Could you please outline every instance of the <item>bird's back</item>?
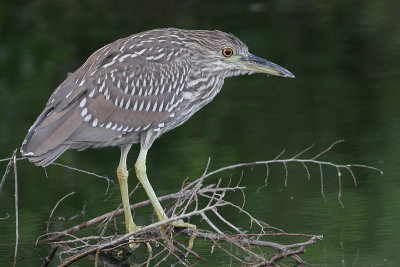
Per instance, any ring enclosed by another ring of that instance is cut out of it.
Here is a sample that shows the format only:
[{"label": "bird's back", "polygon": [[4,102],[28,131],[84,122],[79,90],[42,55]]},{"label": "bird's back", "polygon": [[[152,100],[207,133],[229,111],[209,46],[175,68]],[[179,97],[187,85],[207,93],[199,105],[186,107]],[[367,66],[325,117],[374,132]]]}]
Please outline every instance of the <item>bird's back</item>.
[{"label": "bird's back", "polygon": [[[196,66],[190,49],[185,41],[185,31],[174,29],[158,29],[137,34],[116,41],[96,51],[88,59],[79,69],[69,76],[52,94],[45,108],[30,129],[20,151],[38,165],[45,166],[51,163],[68,148],[81,149],[139,142],[142,135],[151,133],[154,138],[186,121],[192,114],[211,100],[222,86],[223,79],[205,76]],[[206,88],[216,88],[215,92],[206,92]],[[203,91],[198,90],[202,85]]]}]

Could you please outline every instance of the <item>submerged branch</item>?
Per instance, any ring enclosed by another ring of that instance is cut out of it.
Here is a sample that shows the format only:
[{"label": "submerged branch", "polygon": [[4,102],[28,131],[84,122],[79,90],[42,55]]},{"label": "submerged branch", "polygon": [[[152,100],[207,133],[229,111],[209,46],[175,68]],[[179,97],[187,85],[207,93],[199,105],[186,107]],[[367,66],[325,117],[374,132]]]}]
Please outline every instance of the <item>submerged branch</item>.
[{"label": "submerged branch", "polygon": [[[60,266],[66,266],[76,262],[83,257],[93,254],[96,266],[104,255],[112,255],[128,249],[127,245],[131,242],[133,235],[135,244],[145,243],[149,252],[149,244],[161,245],[156,251],[155,255],[149,253],[148,257],[141,265],[149,265],[156,266],[161,265],[169,259],[175,259],[177,263],[189,266],[196,263],[185,258],[185,254],[195,257],[196,262],[202,258],[196,252],[180,243],[177,238],[178,234],[189,236],[189,240],[196,234],[197,238],[208,240],[213,244],[212,249],[218,248],[232,258],[244,264],[255,266],[263,266],[275,264],[284,258],[291,257],[298,264],[307,263],[298,256],[305,251],[305,247],[312,245],[324,237],[318,235],[290,234],[270,226],[266,223],[253,217],[245,208],[245,187],[240,185],[243,170],[239,179],[239,183],[232,186],[231,179],[225,181],[220,178],[216,184],[205,185],[206,179],[224,171],[260,165],[266,166],[267,170],[265,182],[266,187],[270,175],[269,164],[282,164],[285,170],[284,182],[287,186],[289,174],[288,164],[298,163],[305,169],[308,181],[311,177],[309,169],[309,164],[318,165],[320,174],[321,194],[325,200],[323,167],[334,167],[337,171],[339,188],[338,195],[338,201],[343,205],[341,200],[342,192],[342,169],[346,170],[352,178],[356,187],[357,185],[354,168],[365,168],[383,173],[379,169],[370,166],[357,164],[338,164],[318,159],[332,149],[340,140],[332,144],[326,149],[308,158],[301,158],[313,148],[314,144],[290,158],[282,159],[285,149],[272,160],[248,162],[223,167],[209,172],[210,158],[207,163],[203,174],[193,182],[184,183],[180,192],[159,197],[159,201],[172,200],[176,201],[167,213],[171,216],[167,220],[153,223],[126,234],[119,235],[108,230],[107,225],[113,218],[116,226],[116,216],[123,214],[123,209],[119,208],[60,232],[48,233],[49,227],[48,223],[45,235],[39,237],[38,240],[46,237],[42,242],[52,243],[51,249],[43,264],[46,267],[55,257],[56,251],[61,260]],[[16,231],[16,244],[14,264],[16,263],[16,256],[18,245],[18,213],[16,157],[14,152],[3,176],[0,186],[0,192],[12,164],[14,167],[15,179]],[[249,222],[253,233],[240,227],[222,215],[221,211],[227,206],[236,210],[239,216],[245,216]],[[208,229],[182,229],[169,225],[174,221],[196,217],[204,221]],[[99,236],[76,237],[72,233],[97,224],[102,230]],[[281,236],[298,236],[302,241],[290,244],[284,244],[266,240],[270,235]],[[243,196],[243,203],[237,204],[226,200],[226,193],[240,191]],[[106,179],[108,185],[112,182],[108,177],[57,163],[53,164],[76,171]],[[131,210],[151,204],[149,200],[131,204]],[[55,210],[61,201],[74,193],[72,192],[61,198],[50,213],[49,222]],[[158,229],[165,226],[163,234]],[[226,232],[225,228],[235,233]],[[66,255],[67,259],[61,259]]]}]

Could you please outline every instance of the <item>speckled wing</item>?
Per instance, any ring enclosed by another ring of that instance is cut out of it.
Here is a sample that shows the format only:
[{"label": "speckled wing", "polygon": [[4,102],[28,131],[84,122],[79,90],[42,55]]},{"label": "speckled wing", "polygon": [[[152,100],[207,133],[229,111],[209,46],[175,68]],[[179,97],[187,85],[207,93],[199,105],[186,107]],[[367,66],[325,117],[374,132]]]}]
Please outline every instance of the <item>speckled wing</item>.
[{"label": "speckled wing", "polygon": [[[70,138],[71,141],[78,142],[102,142],[111,141],[110,136],[117,137],[122,137],[134,132],[139,132],[151,129],[155,132],[159,131],[168,125],[168,122],[175,116],[175,112],[180,109],[180,104],[184,101],[183,90],[186,86],[185,69],[180,62],[171,64],[150,63],[137,60],[136,62],[127,64],[120,64],[109,72],[103,74],[94,80],[90,81],[92,84],[86,94],[81,97],[79,107],[80,113],[87,127],[83,127],[74,133]],[[100,134],[93,136],[93,131],[97,131]]]},{"label": "speckled wing", "polygon": [[189,66],[183,45],[179,45],[179,40],[167,35],[163,35],[163,39],[153,40],[157,45],[145,45],[149,38],[145,33],[121,39],[98,50],[88,59],[84,65],[71,75],[58,87],[50,98],[45,109],[29,131],[21,150],[32,161],[39,165],[47,166],[68,148],[84,149],[90,146],[107,146],[120,144],[122,139],[129,138],[132,143],[138,142],[139,134],[150,129],[156,133],[173,126],[168,125],[179,110],[184,101],[183,91],[187,83],[186,78],[189,71]]}]

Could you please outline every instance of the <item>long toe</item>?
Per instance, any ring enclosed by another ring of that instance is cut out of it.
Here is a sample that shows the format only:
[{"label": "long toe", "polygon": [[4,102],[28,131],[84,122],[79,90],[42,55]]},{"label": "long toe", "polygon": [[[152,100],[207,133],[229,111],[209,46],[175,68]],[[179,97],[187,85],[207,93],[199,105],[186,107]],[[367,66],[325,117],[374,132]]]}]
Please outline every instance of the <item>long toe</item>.
[{"label": "long toe", "polygon": [[[193,224],[187,223],[180,219],[181,220],[174,221],[170,224],[173,226],[179,228],[189,228],[193,229],[193,230],[197,229],[197,226]],[[196,236],[195,230],[193,232],[189,239],[188,245],[188,249],[192,249],[193,247],[194,240]],[[161,227],[160,225],[160,230],[161,234],[165,240],[167,238],[165,232],[168,225],[162,225]]]}]

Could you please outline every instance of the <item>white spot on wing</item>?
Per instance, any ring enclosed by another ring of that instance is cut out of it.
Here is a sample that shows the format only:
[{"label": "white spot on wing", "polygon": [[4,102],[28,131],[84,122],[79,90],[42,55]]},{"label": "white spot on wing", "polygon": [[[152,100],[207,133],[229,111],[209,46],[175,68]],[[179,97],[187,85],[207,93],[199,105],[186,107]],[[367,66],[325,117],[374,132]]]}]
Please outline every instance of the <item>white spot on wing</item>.
[{"label": "white spot on wing", "polygon": [[82,99],[80,103],[80,107],[84,107],[86,103],[86,97]]},{"label": "white spot on wing", "polygon": [[143,54],[146,50],[147,49],[143,49],[138,52],[135,52],[135,54],[139,55]]},{"label": "white spot on wing", "polygon": [[126,111],[129,107],[130,103],[130,101],[131,101],[129,97],[128,100],[125,106]]},{"label": "white spot on wing", "polygon": [[153,106],[153,107],[152,111],[155,112],[157,108],[157,101],[156,101]]},{"label": "white spot on wing", "polygon": [[144,99],[140,105],[139,110],[140,111],[142,111],[144,103]]},{"label": "white spot on wing", "polygon": [[163,53],[159,54],[159,55],[154,57],[153,60],[157,60],[163,57],[164,57],[165,53]]},{"label": "white spot on wing", "polygon": [[89,95],[89,96],[91,99],[94,95],[96,89],[93,89]]},{"label": "white spot on wing", "polygon": [[96,127],[98,122],[98,119],[96,118],[93,120],[92,127]]},{"label": "white spot on wing", "polygon": [[146,107],[145,111],[148,112],[150,108],[151,102],[151,101],[150,99]]},{"label": "white spot on wing", "polygon": [[125,55],[120,58],[119,57],[119,62],[123,62],[126,58],[132,56],[129,54],[127,54]]},{"label": "white spot on wing", "polygon": [[103,81],[102,85],[100,87],[99,92],[101,93],[103,90],[105,86],[105,81]]},{"label": "white spot on wing", "polygon": [[91,118],[91,114],[88,114],[84,119],[85,122],[88,122]]},{"label": "white spot on wing", "polygon": [[103,66],[103,68],[106,68],[110,66],[116,62],[114,61],[112,61],[108,63]]},{"label": "white spot on wing", "polygon": [[87,108],[84,108],[81,113],[81,116],[84,117],[87,113]]}]

